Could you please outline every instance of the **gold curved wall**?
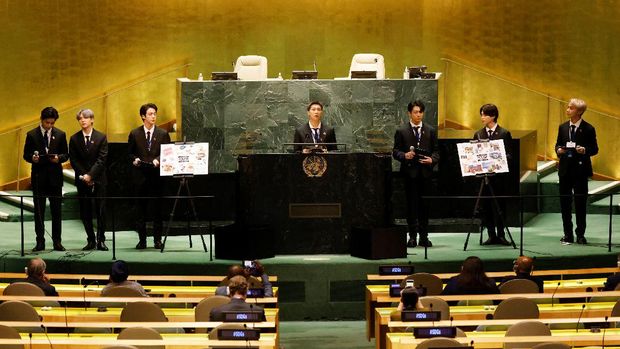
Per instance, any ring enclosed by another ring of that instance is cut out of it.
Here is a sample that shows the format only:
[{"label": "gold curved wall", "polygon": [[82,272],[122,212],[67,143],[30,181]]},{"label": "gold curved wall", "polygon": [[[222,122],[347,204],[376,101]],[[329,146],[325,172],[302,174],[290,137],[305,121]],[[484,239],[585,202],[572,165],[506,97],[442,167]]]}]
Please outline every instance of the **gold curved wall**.
[{"label": "gold curved wall", "polygon": [[[219,0],[83,1],[75,0],[21,1],[0,0],[0,17],[5,28],[0,33],[3,57],[0,61],[3,79],[0,89],[2,130],[10,130],[30,122],[36,124],[39,112],[44,106],[53,105],[63,112],[58,125],[70,134],[78,130],[73,115],[79,108],[88,107],[96,112],[96,127],[107,132],[113,141],[124,140],[129,129],[140,123],[137,110],[142,103],[152,101],[160,106],[160,123],[176,118],[176,77],[229,70],[237,55],[260,54],[269,57],[269,77],[289,76],[291,70],[310,69],[316,60],[320,78],[346,76],[351,56],[358,52],[379,52],[386,58],[386,76],[401,78],[404,66],[427,64],[432,71],[444,71],[440,101],[440,122],[447,119],[475,128],[479,126],[477,111],[481,103],[494,102],[500,107],[501,123],[512,129],[538,129],[538,153],[550,156],[557,126],[563,118],[561,103],[501,80],[506,80],[561,99],[579,96],[587,101],[591,109],[614,115],[620,91],[618,71],[614,64],[620,57],[617,40],[620,29],[620,4],[616,1],[559,0],[555,1],[443,0],[407,1],[385,0],[265,0],[261,1]],[[596,172],[620,178],[620,168],[610,150],[619,143],[613,132],[618,131],[619,117],[588,112],[585,117],[598,126],[602,151],[595,161]],[[17,164],[22,153],[13,155],[25,129],[0,136],[0,156]],[[18,171],[1,166],[0,184],[28,175],[28,166],[22,161]],[[443,62],[442,56],[459,63]]]}]

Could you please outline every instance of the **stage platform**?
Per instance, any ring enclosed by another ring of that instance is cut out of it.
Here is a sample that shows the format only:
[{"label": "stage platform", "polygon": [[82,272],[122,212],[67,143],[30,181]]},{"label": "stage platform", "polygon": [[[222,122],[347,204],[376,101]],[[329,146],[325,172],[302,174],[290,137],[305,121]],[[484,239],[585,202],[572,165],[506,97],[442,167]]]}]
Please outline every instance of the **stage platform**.
[{"label": "stage platform", "polygon": [[[466,233],[432,233],[430,237],[434,246],[429,249],[426,260],[423,248],[408,248],[408,258],[370,261],[345,255],[286,255],[262,260],[269,275],[278,275],[280,316],[282,320],[307,320],[364,319],[364,289],[367,274],[377,273],[377,267],[383,264],[412,263],[419,272],[458,272],[461,263],[467,256],[476,255],[484,260],[488,271],[510,270],[514,259],[519,256],[519,249],[502,246],[482,246],[478,244],[479,234],[472,235],[467,252],[463,250]],[[620,249],[614,245],[609,253],[607,247],[609,224],[609,215],[588,215],[587,245],[560,245],[561,218],[559,213],[539,214],[524,227],[524,254],[536,257],[536,269],[600,267],[614,266]],[[63,225],[63,244],[67,249],[66,253],[51,251],[51,238],[47,242],[47,250],[36,254],[29,251],[34,245],[34,228],[32,222],[25,222],[26,256],[20,257],[20,222],[3,222],[0,243],[0,270],[4,272],[22,272],[28,259],[38,256],[47,261],[49,273],[108,273],[112,258],[112,252],[81,251],[86,239],[80,220],[64,220]],[[228,266],[239,261],[231,260],[209,260],[209,253],[204,252],[199,236],[193,236],[194,247],[190,249],[187,236],[174,236],[169,238],[164,254],[152,248],[152,238],[147,250],[134,250],[138,235],[131,231],[116,232],[116,258],[129,262],[131,274],[146,274],[224,275]],[[620,222],[615,215],[612,230],[617,233],[620,229]],[[519,228],[510,228],[518,244]],[[108,246],[112,248],[112,234],[108,232]],[[45,222],[49,230],[52,223]],[[615,242],[620,244],[620,238],[615,238]]]}]

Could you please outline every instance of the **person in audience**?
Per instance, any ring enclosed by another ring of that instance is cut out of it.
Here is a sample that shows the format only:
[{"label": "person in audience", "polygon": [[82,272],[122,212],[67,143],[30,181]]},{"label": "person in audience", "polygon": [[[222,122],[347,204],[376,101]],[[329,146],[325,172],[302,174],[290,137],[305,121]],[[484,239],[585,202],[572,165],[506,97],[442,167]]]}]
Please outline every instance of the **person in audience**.
[{"label": "person in audience", "polygon": [[[394,159],[400,162],[400,172],[404,182],[407,210],[406,215],[409,233],[408,247],[431,247],[432,243],[428,238],[428,202],[424,202],[421,197],[431,194],[433,170],[439,161],[437,130],[423,121],[425,106],[422,101],[417,100],[407,106],[409,121],[395,131],[394,144],[392,155]],[[420,240],[416,241],[418,233]]]},{"label": "person in audience", "polygon": [[508,281],[516,279],[527,279],[532,281],[536,283],[539,289],[540,294],[544,291],[544,284],[542,279],[538,277],[531,275],[534,267],[534,261],[531,257],[525,256],[520,256],[514,261],[513,268],[515,275],[508,276],[504,277],[501,283],[502,284]]},{"label": "person in audience", "polygon": [[444,295],[456,295],[479,294],[496,294],[500,292],[493,279],[488,277],[485,272],[482,260],[478,257],[474,256],[470,256],[464,261],[459,274],[449,279],[441,294]]},{"label": "person in audience", "polygon": [[[83,109],[77,113],[76,118],[80,126],[81,130],[72,135],[69,142],[69,148],[70,162],[75,172],[75,183],[79,197],[80,217],[87,235],[87,243],[82,250],[95,250],[108,251],[105,241],[105,202],[107,178],[106,173],[106,162],[108,151],[108,144],[106,135],[93,128],[94,120],[94,112],[89,109]],[[93,225],[93,199],[96,216],[97,232],[95,236]]]},{"label": "person in audience", "polygon": [[101,296],[106,296],[110,289],[120,286],[127,287],[135,290],[139,292],[143,297],[149,297],[142,285],[137,282],[128,280],[129,274],[128,264],[122,260],[116,260],[112,265],[109,281],[107,285],[103,288],[101,292]]},{"label": "person in audience", "polygon": [[213,308],[210,313],[210,321],[224,321],[225,317],[224,312],[229,311],[261,312],[263,321],[265,320],[264,310],[262,307],[252,304],[246,303],[246,299],[248,287],[248,283],[245,277],[238,275],[230,278],[229,286],[231,301],[229,303]]},{"label": "person in audience", "polygon": [[49,277],[46,274],[46,264],[44,260],[40,258],[35,258],[30,260],[26,268],[27,277],[24,281],[35,285],[42,289],[46,296],[59,296],[54,286],[51,285]]},{"label": "person in audience", "polygon": [[[323,105],[317,101],[312,101],[307,107],[308,123],[305,123],[296,129],[294,136],[294,143],[337,143],[334,129],[321,121],[323,114]],[[313,147],[309,146],[296,145],[294,149],[297,152],[309,153]],[[328,145],[320,148],[329,151],[333,151],[337,150],[337,145]]]},{"label": "person in audience", "polygon": [[413,287],[405,287],[401,292],[401,296],[399,304],[396,310],[391,313],[390,317],[392,321],[401,321],[401,312],[405,310],[423,310],[423,306],[419,300],[419,294],[417,289]]},{"label": "person in audience", "polygon": [[139,111],[143,124],[131,131],[128,137],[128,148],[129,158],[132,164],[132,175],[136,199],[136,222],[139,239],[136,249],[143,249],[147,248],[146,237],[146,223],[147,217],[152,217],[153,223],[153,230],[154,248],[158,249],[162,248],[161,238],[163,222],[161,207],[163,184],[159,173],[161,144],[170,143],[170,137],[167,131],[162,128],[156,126],[157,113],[158,107],[152,103],[148,103],[141,106]]},{"label": "person in audience", "polygon": [[575,234],[577,244],[588,244],[585,237],[586,225],[586,208],[588,189],[588,178],[593,175],[591,157],[597,154],[598,150],[595,127],[581,118],[587,107],[586,103],[580,99],[573,98],[569,102],[565,114],[570,119],[559,126],[555,148],[559,161],[558,171],[561,209],[564,235],[560,240],[562,244],[570,244],[574,242],[572,215],[572,204],[574,195],[576,223]]},{"label": "person in audience", "polygon": [[228,286],[231,278],[238,275],[245,277],[250,288],[263,288],[265,297],[273,297],[273,291],[272,286],[269,280],[269,276],[265,272],[264,266],[257,260],[253,260],[253,267],[244,267],[240,265],[233,265],[229,267],[227,277],[225,277],[217,288],[215,294],[229,296],[229,290]]},{"label": "person in audience", "polygon": [[[604,284],[603,291],[614,291],[620,282],[620,273],[616,272],[608,277]],[[617,264],[620,270],[620,253],[617,260]]]},{"label": "person in audience", "polygon": [[[506,209],[506,199],[497,196],[507,195],[506,188],[510,187],[507,184],[508,174],[504,173],[499,173],[492,177],[483,178],[480,180],[488,180],[490,184],[483,187],[482,195],[487,196],[496,195],[495,199],[484,199],[480,202],[483,212],[483,223],[487,230],[488,238],[482,245],[512,245],[505,237],[505,227],[504,220]],[[499,112],[497,107],[493,104],[484,104],[479,111],[481,120],[483,127],[474,134],[473,139],[478,141],[483,140],[502,140],[503,142],[507,160],[509,167],[512,156],[510,147],[512,140],[510,131],[498,125]],[[497,205],[494,205],[494,200]]]},{"label": "person in audience", "polygon": [[67,142],[65,132],[54,126],[59,116],[58,111],[53,107],[46,107],[41,111],[40,124],[26,134],[23,156],[24,160],[31,163],[31,182],[34,199],[34,218],[36,238],[36,244],[32,251],[37,252],[45,249],[45,228],[44,224],[46,204],[46,199],[49,199],[52,222],[52,232],[53,250],[58,251],[66,251],[61,242],[62,218],[62,212],[61,208],[63,179],[62,164],[69,159]]}]

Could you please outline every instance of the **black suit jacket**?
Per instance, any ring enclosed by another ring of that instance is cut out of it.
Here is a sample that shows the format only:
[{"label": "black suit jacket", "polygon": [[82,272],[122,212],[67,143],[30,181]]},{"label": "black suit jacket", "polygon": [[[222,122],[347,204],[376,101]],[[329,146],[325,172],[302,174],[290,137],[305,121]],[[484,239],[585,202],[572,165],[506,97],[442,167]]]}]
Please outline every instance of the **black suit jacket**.
[{"label": "black suit jacket", "polygon": [[45,295],[48,296],[59,296],[59,295],[55,289],[55,287],[49,283],[45,282],[42,280],[38,278],[30,276],[28,276],[24,281],[35,285],[42,289]]},{"label": "black suit jacket", "polygon": [[[593,171],[590,157],[596,155],[598,151],[595,128],[584,120],[582,118],[580,126],[575,130],[575,141],[576,145],[585,147],[585,154],[580,154],[573,150],[569,150],[572,154],[571,158],[567,152],[559,156],[559,167],[558,176],[565,176],[569,171],[575,173],[580,176],[589,177],[593,176]],[[555,148],[557,153],[558,148],[565,146],[569,139],[570,122],[568,121],[559,126]]]},{"label": "black suit jacket", "polygon": [[[309,124],[305,123],[296,129],[294,137],[294,143],[313,143],[313,136],[312,131]],[[336,137],[334,129],[325,124],[322,121],[319,133],[320,143],[336,143]],[[328,145],[326,147],[328,151],[333,151],[337,150],[337,145]],[[304,147],[300,145],[295,145],[295,151],[301,151]]]},{"label": "black suit jacket", "polygon": [[[497,126],[492,136],[491,140],[503,140],[506,153],[507,161],[510,167],[510,161],[512,158],[511,146],[512,138],[510,131],[498,125]],[[482,140],[489,139],[489,136],[486,130],[486,127],[479,130],[474,134],[473,139],[476,140]]]},{"label": "black suit jacket", "polygon": [[[47,154],[56,154],[59,159],[59,163],[54,163],[50,161],[46,155],[43,136],[39,125],[27,133],[24,148],[23,159],[32,164],[31,173],[34,182],[41,186],[53,186],[62,187],[63,182],[62,167],[62,163],[66,162],[69,158],[65,132],[55,127],[51,129],[51,135]],[[31,160],[36,150],[39,155],[39,162],[34,164]]]},{"label": "black suit jacket", "polygon": [[[128,150],[130,162],[133,162],[135,158],[139,158],[142,162],[151,163],[156,159],[159,161],[161,146],[161,144],[165,144],[170,143],[170,138],[168,132],[159,127],[155,126],[151,138],[151,148],[149,151],[147,147],[146,137],[143,126],[139,126],[131,131],[128,138]],[[132,173],[134,179],[134,183],[138,184],[142,183],[147,176],[152,177],[159,177],[159,168],[145,167],[136,167],[132,165],[133,170]]]},{"label": "black suit jacket", "polygon": [[245,302],[245,300],[237,298],[231,298],[231,302],[214,308],[210,311],[210,321],[224,321],[224,312],[229,311],[233,311],[262,312],[262,321],[265,321],[265,317],[263,308],[254,304],[250,304]]},{"label": "black suit jacket", "polygon": [[[426,178],[432,177],[433,169],[438,163],[440,159],[438,148],[438,139],[436,130],[432,127],[425,123],[422,123],[421,135],[419,145],[412,128],[410,122],[406,122],[405,124],[396,130],[394,137],[394,146],[392,156],[401,163],[400,168],[401,173],[405,174],[412,178],[419,176]],[[409,152],[412,146],[417,149],[422,149],[431,153],[432,164],[427,165],[419,163],[417,157],[411,160],[405,159],[405,153]]]},{"label": "black suit jacket", "polygon": [[75,185],[83,183],[79,178],[80,175],[89,174],[96,184],[102,185],[106,185],[107,181],[106,170],[106,163],[108,151],[108,144],[106,135],[98,131],[93,129],[90,139],[90,143],[87,149],[84,139],[84,136],[81,130],[71,136],[69,143],[70,162],[75,172]]}]

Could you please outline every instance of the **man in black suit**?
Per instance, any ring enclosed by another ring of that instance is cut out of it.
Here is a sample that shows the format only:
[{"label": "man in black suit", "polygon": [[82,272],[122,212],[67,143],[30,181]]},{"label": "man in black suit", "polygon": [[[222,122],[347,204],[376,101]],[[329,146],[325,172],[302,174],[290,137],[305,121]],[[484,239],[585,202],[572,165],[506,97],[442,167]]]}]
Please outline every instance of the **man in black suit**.
[{"label": "man in black suit", "polygon": [[245,277],[239,275],[231,278],[228,287],[231,299],[229,303],[213,308],[210,312],[210,321],[225,321],[225,316],[224,312],[232,311],[251,312],[258,312],[262,313],[262,321],[265,321],[264,309],[262,307],[246,303],[248,284]]},{"label": "man in black suit", "polygon": [[[506,204],[505,199],[497,198],[493,199],[485,199],[481,200],[481,205],[483,209],[483,224],[487,227],[488,238],[482,245],[512,245],[505,239],[505,227],[503,214],[506,210]],[[479,112],[481,120],[484,127],[475,133],[473,139],[476,140],[503,140],[504,146],[506,153],[508,164],[510,164],[511,154],[509,146],[512,140],[511,132],[497,124],[499,113],[497,106],[490,104],[486,104],[481,107]],[[491,193],[489,186],[484,185],[482,195],[487,196],[494,194],[499,197],[506,194],[504,188],[506,188],[507,174],[497,174],[489,178],[489,184],[494,191]],[[497,205],[494,204],[494,199]]]},{"label": "man in black suit", "polygon": [[[409,236],[408,247],[417,247],[415,246],[431,247],[432,243],[428,238],[428,205],[424,203],[421,197],[431,193],[433,169],[439,161],[439,157],[437,131],[429,125],[422,122],[425,109],[424,104],[419,100],[408,104],[409,121],[396,131],[394,138],[393,158],[401,162],[400,171],[404,180],[405,192],[407,203],[407,221],[409,228]],[[419,244],[416,240],[418,232],[420,236]]]},{"label": "man in black suit", "polygon": [[[150,103],[140,106],[140,114],[143,125],[131,131],[128,138],[128,146],[129,158],[133,166],[132,174],[136,197],[138,197],[136,206],[138,211],[137,216],[137,229],[140,239],[135,249],[146,249],[146,218],[152,215],[153,225],[154,247],[161,250],[162,218],[160,199],[163,190],[159,170],[160,149],[162,144],[170,143],[170,138],[167,131],[155,125],[157,116],[157,105]],[[149,199],[140,199],[145,196]]]},{"label": "man in black suit", "polygon": [[[83,250],[91,250],[96,249],[104,251],[108,250],[105,241],[105,197],[107,181],[105,166],[108,152],[108,144],[106,135],[93,128],[94,114],[90,109],[79,110],[76,118],[82,129],[71,136],[69,143],[70,162],[75,172],[75,184],[77,188],[79,198],[80,216],[87,234],[87,243]],[[94,198],[97,223],[97,235],[94,234],[93,221],[93,200]]]},{"label": "man in black suit", "polygon": [[[336,143],[336,136],[333,128],[321,122],[323,111],[323,105],[317,101],[312,101],[307,108],[307,112],[309,121],[296,129],[294,137],[294,143]],[[295,151],[298,152],[309,153],[313,147],[309,146],[295,145]],[[316,146],[328,151],[332,151],[337,150],[337,146],[333,144],[332,145],[322,146]]]},{"label": "man in black suit", "polygon": [[34,215],[36,238],[36,245],[32,251],[40,251],[45,249],[45,231],[44,222],[46,203],[46,198],[49,198],[52,221],[52,231],[53,249],[57,251],[66,251],[61,242],[61,208],[63,177],[62,170],[62,164],[69,159],[65,132],[53,126],[59,117],[57,110],[52,107],[46,107],[41,112],[41,124],[28,132],[26,138],[23,156],[24,160],[32,164],[31,171],[31,176],[34,206]]},{"label": "man in black suit", "polygon": [[573,193],[575,197],[576,227],[575,232],[578,244],[588,244],[585,237],[586,223],[586,206],[588,190],[588,178],[593,175],[593,171],[590,157],[596,155],[598,151],[595,128],[581,118],[587,107],[583,100],[573,98],[569,102],[565,114],[571,119],[559,126],[555,149],[559,159],[559,180],[561,199],[560,197],[564,236],[560,239],[563,244],[569,244],[574,242],[572,217],[572,207]]},{"label": "man in black suit", "polygon": [[29,261],[26,270],[27,277],[24,281],[35,285],[42,289],[46,296],[59,296],[54,286],[50,283],[50,279],[46,274],[46,264],[43,259],[39,258],[34,258]]},{"label": "man in black suit", "polygon": [[526,279],[535,282],[538,287],[540,293],[544,292],[544,283],[542,279],[538,277],[531,275],[534,268],[534,262],[533,258],[526,256],[519,256],[513,263],[513,270],[515,273],[515,275],[507,276],[503,278],[500,285],[509,281],[517,279]]}]

